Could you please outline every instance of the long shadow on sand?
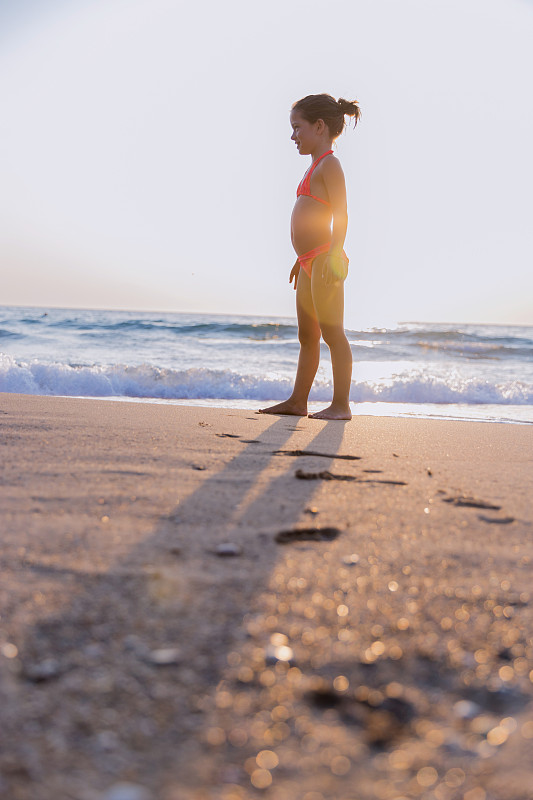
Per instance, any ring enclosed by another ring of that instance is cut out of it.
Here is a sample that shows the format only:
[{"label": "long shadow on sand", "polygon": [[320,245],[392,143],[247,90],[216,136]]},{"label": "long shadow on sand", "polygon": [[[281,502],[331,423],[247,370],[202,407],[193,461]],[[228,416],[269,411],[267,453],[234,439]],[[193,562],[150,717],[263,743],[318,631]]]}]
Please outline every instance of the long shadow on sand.
[{"label": "long shadow on sand", "polygon": [[[76,796],[77,786],[101,790],[118,780],[130,780],[156,789],[165,775],[190,776],[195,773],[198,741],[205,741],[205,713],[214,701],[214,689],[247,634],[243,621],[255,598],[265,589],[281,549],[274,537],[276,532],[302,522],[302,514],[317,489],[317,482],[294,479],[295,460],[275,453],[285,445],[298,423],[283,417],[275,421],[218,472],[207,478],[185,501],[161,519],[152,534],[105,574],[76,573],[76,586],[62,613],[48,618],[29,631],[20,655],[24,670],[18,679],[21,702],[17,715],[8,721],[4,732],[9,738],[9,726],[22,726],[29,731],[24,752],[15,755],[22,764],[17,797],[31,797],[31,786],[40,783],[43,796]],[[333,421],[322,426],[306,449],[331,454],[320,458],[320,469],[326,469],[343,440],[344,424]],[[224,559],[212,553],[217,543],[230,541],[242,550],[242,555]],[[72,749],[76,751],[75,770],[72,766]]]}]

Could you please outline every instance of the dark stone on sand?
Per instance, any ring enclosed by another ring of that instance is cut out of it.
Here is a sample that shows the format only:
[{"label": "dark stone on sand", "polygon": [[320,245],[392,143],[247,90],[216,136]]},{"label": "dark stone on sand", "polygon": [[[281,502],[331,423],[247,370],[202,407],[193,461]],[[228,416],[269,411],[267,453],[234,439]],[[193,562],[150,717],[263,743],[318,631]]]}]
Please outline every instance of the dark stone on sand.
[{"label": "dark stone on sand", "polygon": [[206,469],[205,465],[196,463],[192,463],[194,464],[191,464],[192,469],[202,471]]},{"label": "dark stone on sand", "polygon": [[504,518],[489,517],[480,514],[478,517],[479,520],[485,522],[495,524],[510,524],[516,520],[512,517],[502,517]]},{"label": "dark stone on sand", "polygon": [[494,510],[500,510],[501,506],[492,504],[488,502],[472,497],[464,495],[459,496],[443,498],[443,502],[449,503],[455,506],[479,508]]},{"label": "dark stone on sand", "polygon": [[338,528],[332,527],[325,527],[323,528],[315,528],[295,529],[278,532],[275,537],[276,543],[284,544],[302,541],[331,541],[337,538],[341,532]]},{"label": "dark stone on sand", "polygon": [[309,691],[306,696],[309,703],[320,709],[334,708],[340,706],[344,699],[344,695],[337,691],[332,687],[325,686],[320,688]]},{"label": "dark stone on sand", "polygon": [[513,655],[511,651],[508,647],[504,647],[499,650],[499,651],[497,655],[501,660],[512,661],[513,659]]},{"label": "dark stone on sand", "polygon": [[214,434],[218,437],[223,438],[234,438],[239,439],[241,435],[236,434],[224,433],[218,433]]},{"label": "dark stone on sand", "polygon": [[413,704],[401,698],[393,697],[388,697],[377,707],[391,714],[402,724],[407,724],[415,718],[416,714],[416,710]]}]

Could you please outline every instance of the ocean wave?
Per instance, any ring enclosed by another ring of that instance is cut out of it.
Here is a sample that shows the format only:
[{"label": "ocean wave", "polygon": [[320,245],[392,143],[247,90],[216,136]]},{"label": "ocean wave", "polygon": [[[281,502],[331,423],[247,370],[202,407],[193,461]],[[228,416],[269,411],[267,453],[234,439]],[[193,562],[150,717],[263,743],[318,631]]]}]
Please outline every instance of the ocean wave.
[{"label": "ocean wave", "polygon": [[[134,366],[119,364],[111,366],[87,366],[37,361],[18,361],[7,355],[0,355],[0,392],[46,395],[101,397],[122,397],[164,399],[234,399],[264,402],[285,399],[292,389],[292,380],[281,377],[259,377],[230,371],[199,368],[181,370],[162,368],[149,364]],[[495,383],[479,378],[465,378],[453,373],[445,377],[431,375],[420,370],[409,373],[403,373],[382,381],[353,381],[349,399],[355,402],[371,402],[465,404],[533,405],[533,385],[522,381],[506,381]],[[317,401],[327,401],[331,399],[332,390],[331,381],[315,382],[310,399]]]},{"label": "ocean wave", "polygon": [[[509,358],[533,361],[533,328],[522,327],[511,335],[507,332],[497,330],[497,326],[485,326],[481,331],[476,329],[428,327],[419,324],[411,327],[400,326],[393,329],[373,329],[369,331],[346,331],[352,345],[366,345],[370,342],[374,349],[384,351],[394,349],[398,352],[417,354],[428,354],[432,353],[472,359],[498,359]],[[525,331],[531,331],[531,336],[524,335]]]},{"label": "ocean wave", "polygon": [[295,338],[297,331],[297,326],[280,323],[263,323],[209,322],[173,323],[166,320],[151,320],[135,319],[112,322],[108,321],[88,321],[75,318],[70,318],[50,323],[51,328],[68,329],[85,334],[100,336],[105,332],[131,334],[146,333],[165,334],[177,337],[193,337],[206,338],[229,337],[239,339],[254,339],[258,340]]},{"label": "ocean wave", "polygon": [[21,334],[8,330],[0,328],[0,338],[9,339],[19,339],[24,337]]},{"label": "ocean wave", "polygon": [[[34,337],[38,345],[45,333],[50,342],[55,341],[59,344],[64,341],[84,347],[106,344],[127,352],[126,348],[168,346],[177,343],[187,345],[196,342],[206,344],[212,342],[249,346],[261,344],[278,351],[291,342],[297,342],[297,325],[289,318],[255,318],[238,315],[221,315],[108,311],[63,309],[36,309],[0,307],[0,336],[21,336],[29,344]],[[533,326],[512,326],[407,322],[390,327],[376,327],[362,330],[349,328],[346,332],[355,354],[365,352],[371,360],[465,361],[480,360],[533,362]]]}]

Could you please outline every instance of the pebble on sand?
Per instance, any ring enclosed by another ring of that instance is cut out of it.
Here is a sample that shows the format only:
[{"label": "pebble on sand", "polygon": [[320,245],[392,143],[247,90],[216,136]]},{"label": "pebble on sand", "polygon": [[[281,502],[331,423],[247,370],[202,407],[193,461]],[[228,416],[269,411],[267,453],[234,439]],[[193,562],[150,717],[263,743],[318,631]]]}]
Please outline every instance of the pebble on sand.
[{"label": "pebble on sand", "polygon": [[144,787],[140,785],[130,783],[123,782],[115,784],[101,794],[100,800],[153,800],[153,794]]},{"label": "pebble on sand", "polygon": [[150,651],[147,657],[148,662],[157,666],[166,666],[180,663],[181,657],[180,649],[173,647],[164,647],[166,648],[161,648]]},{"label": "pebble on sand", "polygon": [[240,556],[243,552],[242,548],[238,545],[234,543],[230,542],[224,542],[226,543],[221,543],[216,547],[214,552],[221,557],[231,557]]}]

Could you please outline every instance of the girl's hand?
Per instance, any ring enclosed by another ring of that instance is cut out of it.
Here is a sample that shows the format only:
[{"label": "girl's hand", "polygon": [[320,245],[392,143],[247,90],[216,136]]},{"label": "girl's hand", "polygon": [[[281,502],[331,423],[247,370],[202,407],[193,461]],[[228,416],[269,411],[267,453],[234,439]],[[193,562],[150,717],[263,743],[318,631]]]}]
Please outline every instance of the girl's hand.
[{"label": "girl's hand", "polygon": [[300,262],[297,260],[291,270],[289,279],[289,283],[293,283],[292,282],[294,278],[294,289],[295,291],[297,287],[297,283],[300,269]]},{"label": "girl's hand", "polygon": [[346,279],[348,272],[348,263],[345,257],[338,255],[330,255],[327,256],[322,268],[322,277],[326,286],[334,286],[338,285]]}]

